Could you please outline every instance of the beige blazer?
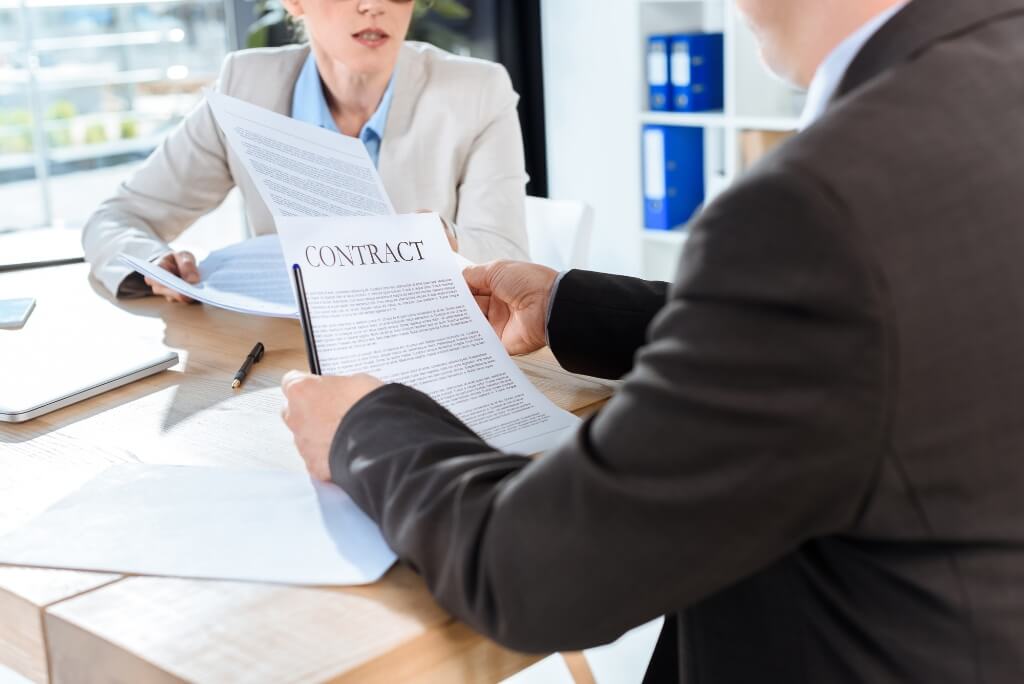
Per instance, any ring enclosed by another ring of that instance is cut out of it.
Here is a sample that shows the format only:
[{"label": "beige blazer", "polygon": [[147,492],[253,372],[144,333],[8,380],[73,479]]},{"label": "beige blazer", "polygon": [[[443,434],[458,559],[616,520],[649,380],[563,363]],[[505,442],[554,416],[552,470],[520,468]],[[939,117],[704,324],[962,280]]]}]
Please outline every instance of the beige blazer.
[{"label": "beige blazer", "polygon": [[[403,46],[395,71],[395,88],[380,151],[379,171],[397,212],[406,213],[422,209],[434,210],[458,226],[459,252],[474,262],[500,258],[526,259],[528,251],[525,224],[525,161],[517,111],[518,97],[502,65],[453,55],[427,44],[408,42]],[[239,159],[230,149],[205,100],[173,131],[135,174],[122,184],[113,198],[105,200],[83,228],[83,246],[94,275],[113,294],[131,270],[116,261],[120,252],[150,260],[170,251],[167,245],[204,214],[219,205],[234,186],[241,187],[248,223],[255,236],[275,232],[273,218]],[[238,51],[226,57],[216,87],[219,91],[285,115],[290,115],[294,85],[309,51],[308,45]]]}]

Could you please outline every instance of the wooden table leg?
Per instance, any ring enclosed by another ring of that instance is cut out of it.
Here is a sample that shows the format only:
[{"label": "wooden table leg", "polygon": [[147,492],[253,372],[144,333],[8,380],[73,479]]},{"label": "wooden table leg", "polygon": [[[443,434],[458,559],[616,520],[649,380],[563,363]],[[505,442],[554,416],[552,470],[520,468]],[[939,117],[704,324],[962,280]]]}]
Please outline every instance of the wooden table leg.
[{"label": "wooden table leg", "polygon": [[47,608],[59,602],[109,584],[120,578],[116,575],[0,566],[0,664],[34,682],[47,683],[50,675],[48,665],[47,642],[44,625],[44,614]]},{"label": "wooden table leg", "polygon": [[573,677],[575,684],[596,684],[594,677],[589,665],[582,652],[574,652],[572,653],[564,653],[562,655]]}]

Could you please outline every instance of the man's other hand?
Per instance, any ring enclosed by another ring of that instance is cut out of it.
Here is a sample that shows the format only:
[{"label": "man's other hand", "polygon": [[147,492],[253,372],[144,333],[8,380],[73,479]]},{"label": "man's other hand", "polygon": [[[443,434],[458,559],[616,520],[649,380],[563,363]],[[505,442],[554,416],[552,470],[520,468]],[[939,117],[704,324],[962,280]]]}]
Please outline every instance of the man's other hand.
[{"label": "man's other hand", "polygon": [[[159,260],[156,265],[178,276],[189,283],[196,284],[201,280],[193,253],[185,251],[169,253]],[[191,303],[195,300],[162,285],[146,276],[145,281],[152,289],[154,295],[162,296],[169,301],[181,303]]]},{"label": "man's other hand", "polygon": [[498,261],[466,268],[463,273],[473,295],[509,354],[516,355],[529,353],[546,346],[546,321],[551,292],[558,275],[557,271],[544,266],[523,262]]},{"label": "man's other hand", "polygon": [[282,391],[285,397],[282,415],[284,421],[293,434],[296,445],[310,473],[314,478],[324,481],[330,481],[329,452],[334,435],[342,420],[355,403],[384,383],[368,375],[339,376],[323,377],[291,370],[282,379]]}]

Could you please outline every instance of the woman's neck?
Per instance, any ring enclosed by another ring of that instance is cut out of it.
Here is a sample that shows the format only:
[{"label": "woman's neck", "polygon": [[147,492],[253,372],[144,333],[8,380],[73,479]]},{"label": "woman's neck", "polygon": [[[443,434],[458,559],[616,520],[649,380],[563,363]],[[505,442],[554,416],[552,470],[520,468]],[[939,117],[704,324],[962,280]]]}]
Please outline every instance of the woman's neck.
[{"label": "woman's neck", "polygon": [[335,61],[316,51],[317,68],[324,87],[324,94],[331,114],[339,130],[345,135],[358,136],[365,125],[376,111],[386,90],[391,77],[391,72],[372,74],[354,73],[343,64]]}]

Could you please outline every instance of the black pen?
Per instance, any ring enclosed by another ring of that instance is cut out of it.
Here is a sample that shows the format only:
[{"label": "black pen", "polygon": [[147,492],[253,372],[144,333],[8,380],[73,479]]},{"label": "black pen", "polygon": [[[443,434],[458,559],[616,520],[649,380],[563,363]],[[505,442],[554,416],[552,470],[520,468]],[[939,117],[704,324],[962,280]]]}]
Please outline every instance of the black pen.
[{"label": "black pen", "polygon": [[298,264],[293,264],[293,275],[300,316],[300,323],[303,333],[309,367],[312,374],[321,375],[321,371],[308,306],[302,273]]},{"label": "black pen", "polygon": [[261,342],[257,342],[243,363],[240,369],[236,372],[232,384],[233,389],[239,388],[254,364],[260,361],[263,357],[265,349]]}]

